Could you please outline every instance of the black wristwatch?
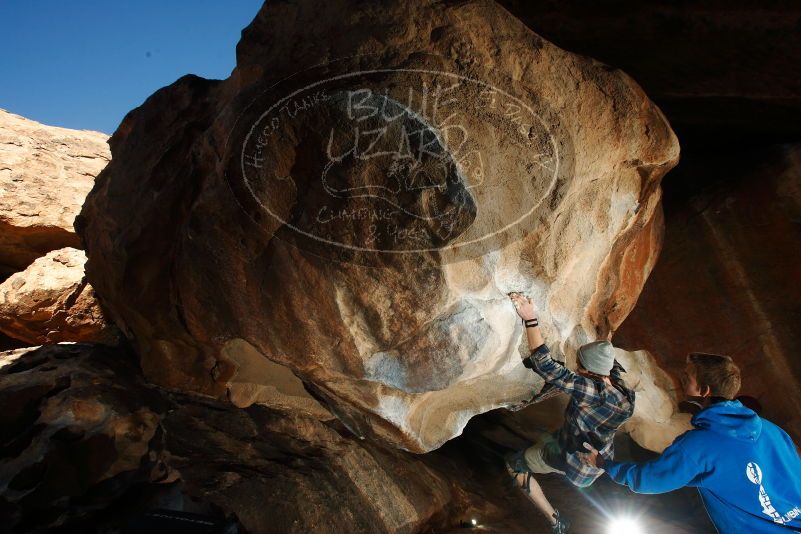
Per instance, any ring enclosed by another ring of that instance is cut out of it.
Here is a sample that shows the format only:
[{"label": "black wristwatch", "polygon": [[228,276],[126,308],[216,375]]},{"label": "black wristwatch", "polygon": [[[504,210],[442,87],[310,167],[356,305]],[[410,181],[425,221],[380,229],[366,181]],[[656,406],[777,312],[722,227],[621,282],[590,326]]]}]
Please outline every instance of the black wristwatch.
[{"label": "black wristwatch", "polygon": [[533,318],[535,319],[527,319],[529,320],[524,319],[522,320],[523,324],[526,328],[535,327],[537,327],[539,323],[537,318]]}]

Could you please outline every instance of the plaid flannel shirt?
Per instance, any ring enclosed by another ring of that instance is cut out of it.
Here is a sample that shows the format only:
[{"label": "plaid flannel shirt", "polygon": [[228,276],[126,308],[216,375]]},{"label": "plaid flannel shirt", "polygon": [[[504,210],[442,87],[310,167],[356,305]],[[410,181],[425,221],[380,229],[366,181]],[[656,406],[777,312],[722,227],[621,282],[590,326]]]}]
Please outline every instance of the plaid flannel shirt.
[{"label": "plaid flannel shirt", "polygon": [[616,360],[610,373],[610,379],[621,388],[608,385],[601,381],[582,376],[572,371],[551,357],[549,348],[544,344],[532,351],[524,361],[525,366],[531,368],[549,384],[556,388],[569,394],[571,398],[566,410],[564,426],[558,431],[557,439],[560,449],[558,458],[552,458],[557,464],[552,466],[565,472],[566,477],[576,486],[583,487],[590,485],[603,473],[602,469],[582,463],[577,455],[578,452],[586,452],[582,444],[586,441],[593,445],[605,459],[613,459],[613,438],[618,427],[631,417],[634,409],[634,392],[623,385],[620,374],[624,370]]}]

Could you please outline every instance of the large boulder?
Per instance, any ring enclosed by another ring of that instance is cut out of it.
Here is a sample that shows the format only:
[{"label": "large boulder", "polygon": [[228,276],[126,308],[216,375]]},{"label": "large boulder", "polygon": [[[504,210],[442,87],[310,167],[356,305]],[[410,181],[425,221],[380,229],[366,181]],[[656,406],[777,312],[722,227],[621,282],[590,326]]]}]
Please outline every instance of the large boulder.
[{"label": "large boulder", "polygon": [[432,450],[459,433],[472,415],[528,400],[542,384],[519,363],[524,347],[523,330],[506,293],[527,291],[540,306],[540,319],[548,341],[572,366],[578,344],[607,336],[628,313],[658,253],[660,179],[678,161],[679,145],[665,118],[632,79],[620,70],[557,48],[536,35],[494,2],[470,1],[446,6],[423,1],[389,3],[378,9],[354,0],[265,4],[237,45],[237,68],[223,82],[186,76],[157,92],[127,116],[110,140],[113,161],[101,172],[75,224],[88,255],[86,275],[117,325],[132,339],[147,378],[156,383],[247,403],[277,403],[324,415],[326,405],[358,435],[375,437],[415,452]]},{"label": "large boulder", "polygon": [[73,222],[94,182],[95,177],[109,161],[110,156],[106,133],[82,131],[44,125],[0,109],[0,280],[14,272],[22,270],[49,251],[66,247],[80,248],[80,241],[73,228]]},{"label": "large boulder", "polygon": [[0,332],[33,345],[71,341],[92,341],[116,344],[119,337],[118,329],[106,321],[103,310],[96,298],[92,287],[85,281],[84,272],[85,254],[82,250],[66,247],[48,253],[35,261],[23,271],[13,274],[0,285]]}]

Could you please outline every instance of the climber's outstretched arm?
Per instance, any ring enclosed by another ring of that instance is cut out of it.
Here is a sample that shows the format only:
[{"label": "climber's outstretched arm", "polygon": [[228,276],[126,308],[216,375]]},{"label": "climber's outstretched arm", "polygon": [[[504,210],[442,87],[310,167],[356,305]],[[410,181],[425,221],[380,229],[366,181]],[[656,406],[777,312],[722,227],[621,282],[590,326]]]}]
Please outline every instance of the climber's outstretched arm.
[{"label": "climber's outstretched arm", "polygon": [[[545,343],[539,325],[525,327],[530,354],[523,360],[525,366],[534,370],[549,384],[578,398],[577,400],[587,400],[598,395],[597,388],[594,381],[579,375],[551,358],[550,351]],[[536,319],[536,312],[532,300],[518,293],[510,293],[510,297],[519,316],[525,321],[530,321]]]}]

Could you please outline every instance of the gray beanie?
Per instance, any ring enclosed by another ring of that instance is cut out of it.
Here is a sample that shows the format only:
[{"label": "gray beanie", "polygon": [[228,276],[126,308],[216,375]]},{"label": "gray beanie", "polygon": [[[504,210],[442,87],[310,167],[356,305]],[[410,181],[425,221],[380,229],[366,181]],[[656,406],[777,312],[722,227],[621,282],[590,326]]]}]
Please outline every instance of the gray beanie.
[{"label": "gray beanie", "polygon": [[608,375],[612,368],[614,363],[614,353],[612,344],[608,341],[594,341],[579,347],[578,352],[579,360],[584,368],[589,371],[601,375]]}]

